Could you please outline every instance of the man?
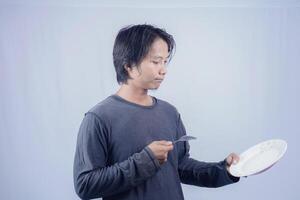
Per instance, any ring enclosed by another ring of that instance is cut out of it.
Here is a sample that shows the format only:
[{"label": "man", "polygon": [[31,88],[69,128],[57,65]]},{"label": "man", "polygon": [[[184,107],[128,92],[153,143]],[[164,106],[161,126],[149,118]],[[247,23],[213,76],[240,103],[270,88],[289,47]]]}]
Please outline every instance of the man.
[{"label": "man", "polygon": [[129,26],[120,30],[115,41],[113,53],[114,64],[117,76],[117,80],[121,87],[116,93],[108,97],[86,113],[79,130],[74,165],[74,181],[76,193],[83,199],[89,199],[101,197],[105,200],[159,200],[163,199],[178,200],[184,199],[181,183],[207,187],[218,187],[239,181],[228,173],[228,168],[233,162],[237,162],[239,158],[236,154],[232,153],[223,161],[215,163],[200,162],[189,157],[189,142],[172,143],[177,139],[186,134],[180,115],[175,107],[164,101],[148,95],[148,90],[158,89],[167,72],[166,66],[172,56],[175,43],[172,36],[163,30],[153,26],[145,24],[141,25]]}]

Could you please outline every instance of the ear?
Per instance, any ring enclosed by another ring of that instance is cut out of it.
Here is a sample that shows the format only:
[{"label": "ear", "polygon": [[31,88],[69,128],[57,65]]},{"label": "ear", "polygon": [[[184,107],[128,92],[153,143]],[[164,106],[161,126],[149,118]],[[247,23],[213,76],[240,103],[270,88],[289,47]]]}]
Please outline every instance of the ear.
[{"label": "ear", "polygon": [[129,68],[127,64],[126,64],[123,66],[126,71],[129,71]]},{"label": "ear", "polygon": [[134,77],[137,75],[135,74],[140,74],[140,70],[139,69],[135,64],[130,67],[129,68],[128,64],[125,64],[124,67],[130,77]]},{"label": "ear", "polygon": [[129,73],[131,70],[132,72],[132,68],[129,67],[128,64],[125,64],[124,66],[125,70]]},{"label": "ear", "polygon": [[126,70],[129,77],[130,78],[132,78],[133,71],[134,70],[127,65],[129,64],[125,64],[124,67],[125,71]]}]

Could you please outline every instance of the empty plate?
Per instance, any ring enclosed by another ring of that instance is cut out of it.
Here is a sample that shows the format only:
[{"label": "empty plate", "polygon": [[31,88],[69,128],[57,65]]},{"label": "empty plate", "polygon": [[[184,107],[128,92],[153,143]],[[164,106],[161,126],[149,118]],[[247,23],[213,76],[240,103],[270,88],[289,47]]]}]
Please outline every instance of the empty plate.
[{"label": "empty plate", "polygon": [[274,165],[284,154],[286,152],[287,146],[287,142],[283,140],[279,139],[275,139],[271,140],[265,141],[254,146],[250,148],[241,154],[239,162],[230,166],[229,169],[230,174],[236,177],[239,177],[253,175],[260,173],[268,169]]}]

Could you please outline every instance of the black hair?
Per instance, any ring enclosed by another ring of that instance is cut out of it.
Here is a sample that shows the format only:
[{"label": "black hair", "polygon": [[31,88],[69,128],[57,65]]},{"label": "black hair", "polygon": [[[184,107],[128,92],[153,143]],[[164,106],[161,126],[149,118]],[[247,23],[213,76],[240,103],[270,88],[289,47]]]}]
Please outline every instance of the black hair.
[{"label": "black hair", "polygon": [[117,76],[117,80],[119,84],[125,83],[126,85],[128,79],[130,78],[128,73],[126,69],[125,70],[125,65],[130,68],[134,66],[138,66],[147,55],[149,51],[151,46],[155,39],[160,38],[166,42],[168,46],[169,58],[169,62],[173,54],[173,49],[175,49],[175,42],[172,35],[168,34],[165,30],[148,24],[141,24],[139,25],[130,25],[123,28],[119,31],[116,37],[113,49],[113,61]]}]

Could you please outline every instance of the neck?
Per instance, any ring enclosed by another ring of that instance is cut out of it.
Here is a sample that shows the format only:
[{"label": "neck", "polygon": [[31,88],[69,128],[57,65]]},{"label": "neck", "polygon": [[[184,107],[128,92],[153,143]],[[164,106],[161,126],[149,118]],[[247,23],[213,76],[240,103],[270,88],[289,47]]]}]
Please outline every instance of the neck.
[{"label": "neck", "polygon": [[132,85],[126,84],[122,84],[120,88],[116,93],[119,96],[131,102],[144,105],[152,105],[152,98],[147,94],[149,90],[141,88],[137,88]]}]

